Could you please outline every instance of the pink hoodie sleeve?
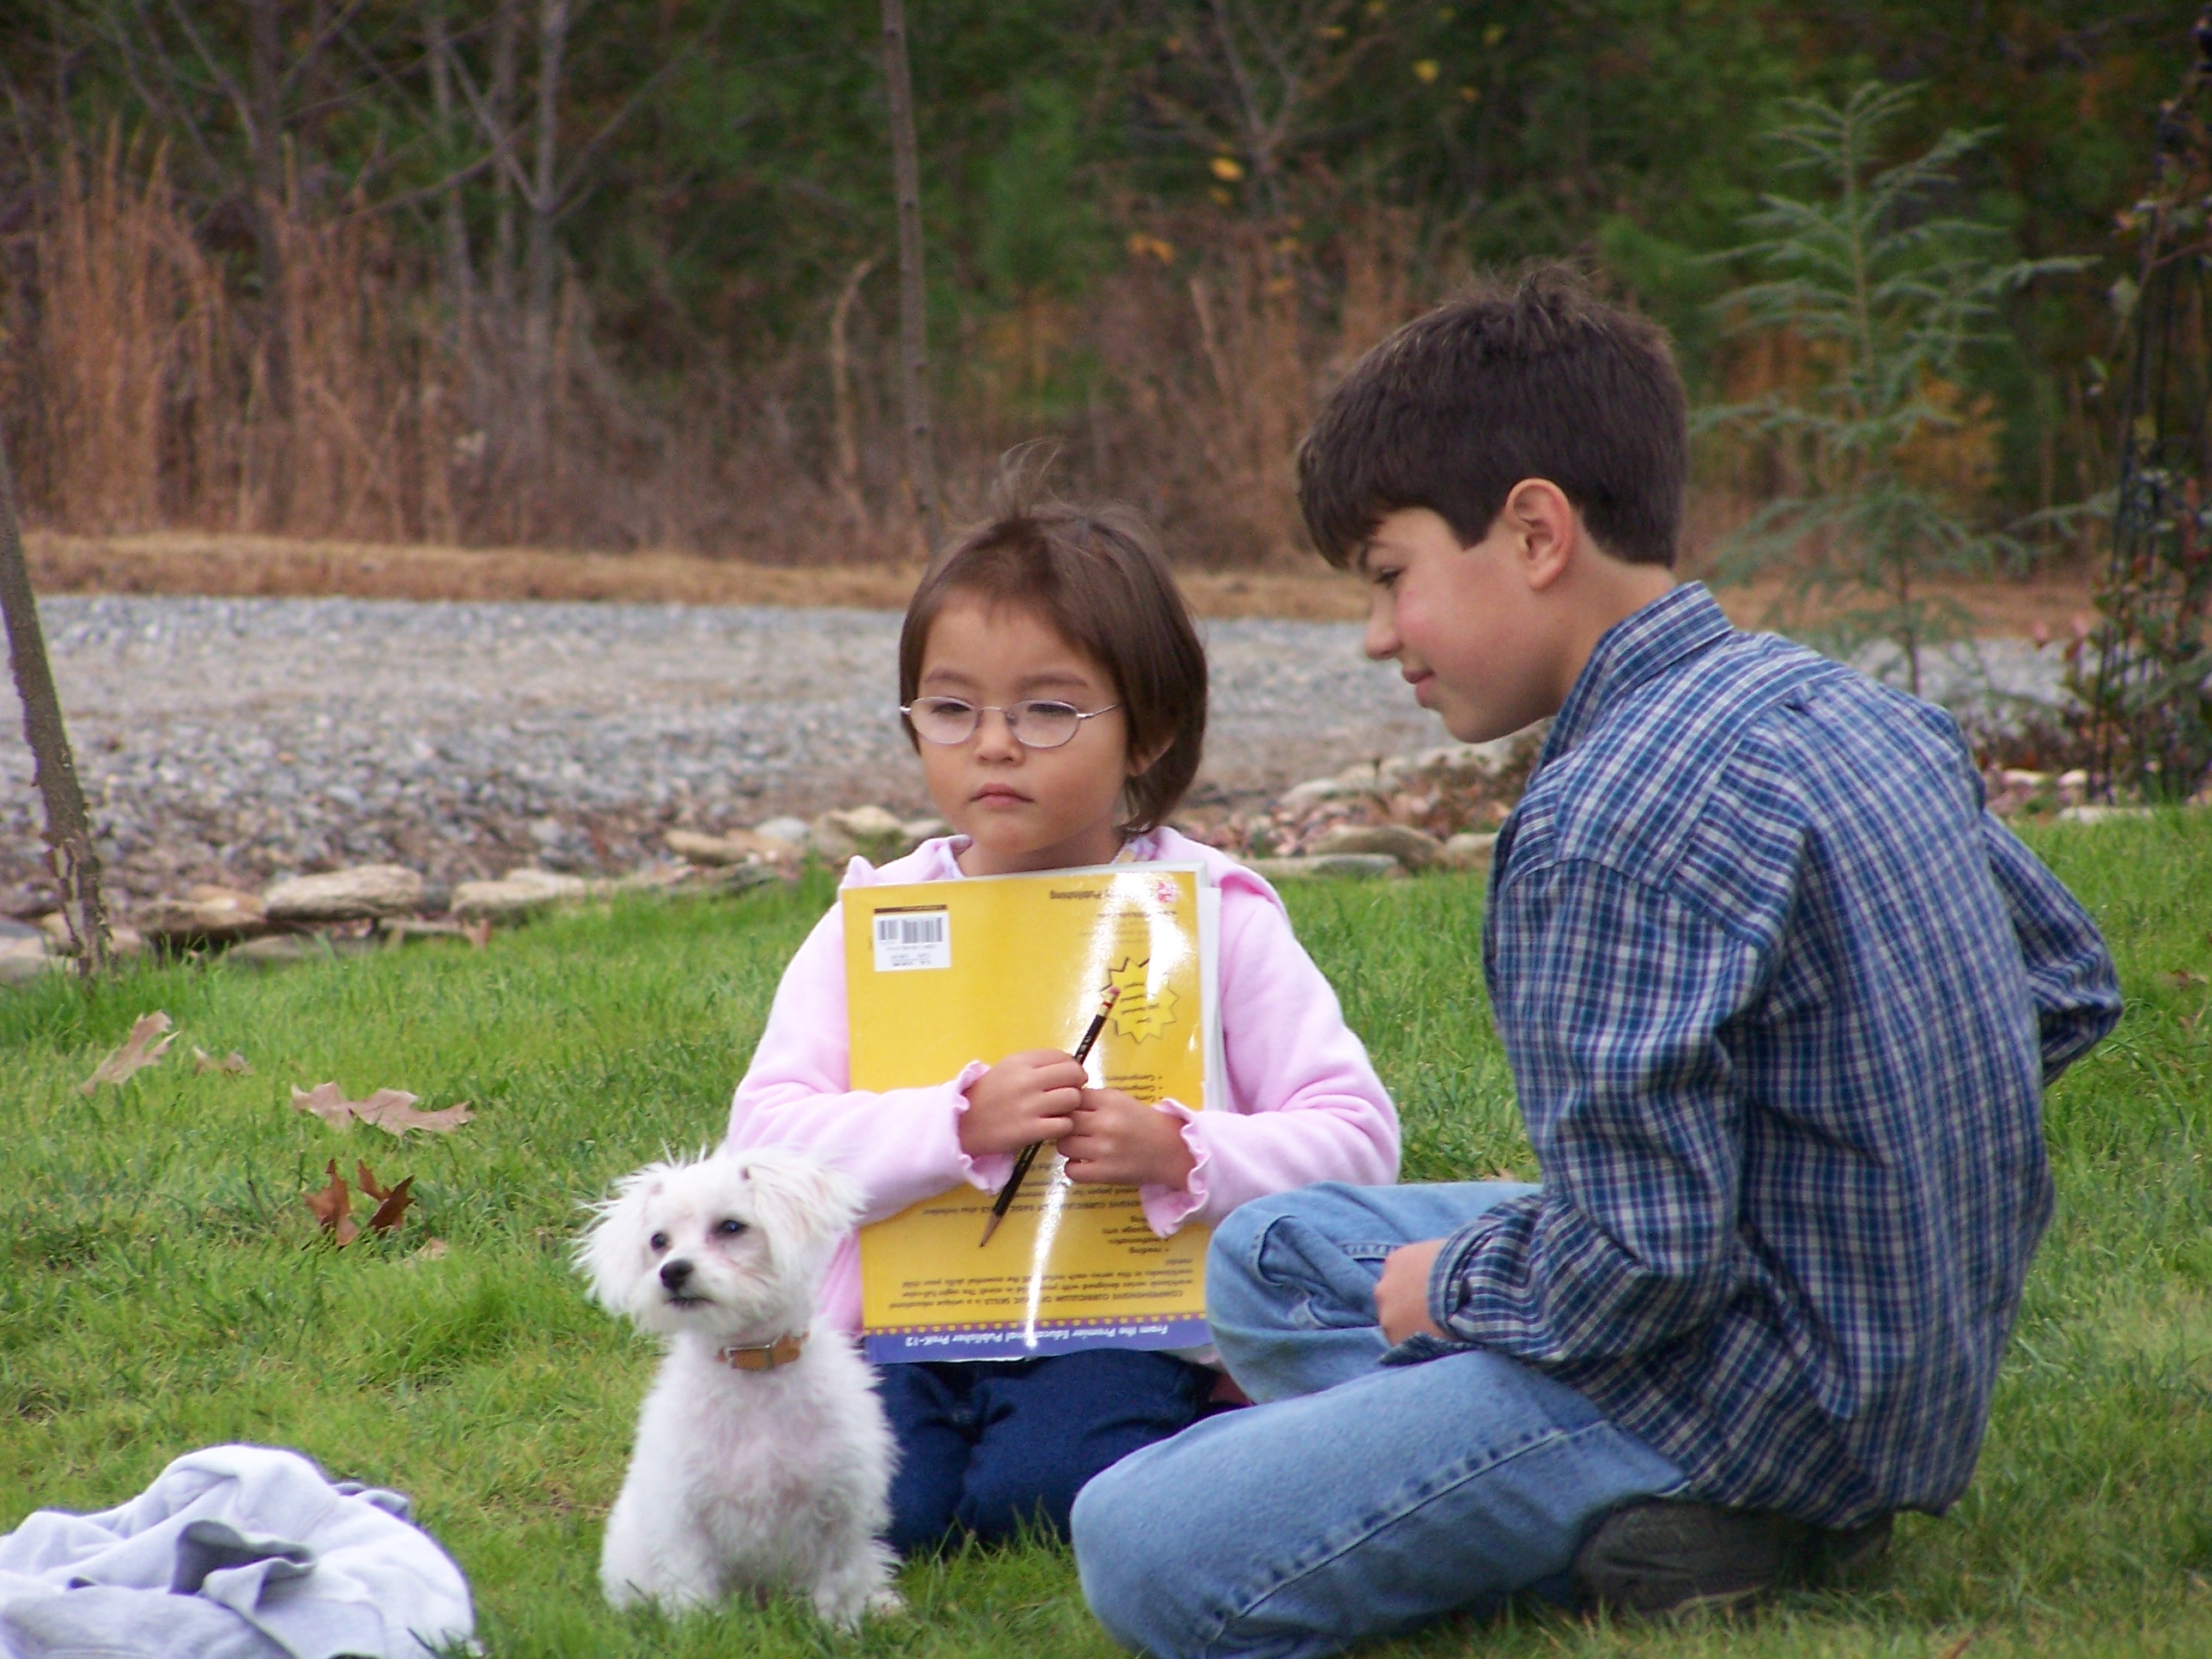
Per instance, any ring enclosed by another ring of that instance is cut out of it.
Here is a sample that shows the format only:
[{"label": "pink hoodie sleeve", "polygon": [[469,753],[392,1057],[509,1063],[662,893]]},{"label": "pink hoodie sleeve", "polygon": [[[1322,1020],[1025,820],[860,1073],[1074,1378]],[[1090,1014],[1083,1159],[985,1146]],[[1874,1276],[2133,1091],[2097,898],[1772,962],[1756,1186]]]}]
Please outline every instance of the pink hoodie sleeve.
[{"label": "pink hoodie sleeve", "polygon": [[1395,1111],[1359,1040],[1346,1026],[1333,989],[1297,939],[1278,899],[1255,878],[1241,873],[1224,879],[1219,993],[1229,1109],[1192,1112],[1176,1102],[1163,1106],[1182,1121],[1184,1139],[1196,1162],[1184,1190],[1149,1185],[1139,1189],[1147,1222],[1163,1237],[1192,1218],[1211,1224],[1252,1198],[1323,1180],[1378,1186],[1396,1181],[1401,1141]]},{"label": "pink hoodie sleeve", "polygon": [[1001,1153],[973,1159],[958,1145],[958,1121],[969,1106],[964,1091],[988,1067],[974,1060],[945,1084],[875,1092],[850,1089],[842,913],[834,907],[810,933],[783,975],[760,1043],[734,1097],[727,1144],[733,1151],[769,1145],[804,1151],[855,1177],[866,1193],[866,1222],[880,1220],[962,1182],[994,1191],[1011,1170],[1012,1158]]}]

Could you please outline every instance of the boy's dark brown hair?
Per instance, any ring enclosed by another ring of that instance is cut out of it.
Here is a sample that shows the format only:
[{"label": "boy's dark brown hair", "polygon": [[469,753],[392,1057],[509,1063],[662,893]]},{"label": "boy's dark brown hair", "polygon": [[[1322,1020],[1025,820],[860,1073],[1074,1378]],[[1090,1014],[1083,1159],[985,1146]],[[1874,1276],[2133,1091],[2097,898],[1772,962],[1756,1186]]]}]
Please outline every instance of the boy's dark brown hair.
[{"label": "boy's dark brown hair", "polygon": [[[963,533],[934,562],[909,602],[899,642],[899,702],[905,706],[917,696],[929,631],[947,600],[961,593],[1029,607],[1109,672],[1125,714],[1131,755],[1157,754],[1154,761],[1125,784],[1121,832],[1126,836],[1155,830],[1175,810],[1191,785],[1200,763],[1206,714],[1207,664],[1191,615],[1151,531],[1138,514],[1119,506],[1085,507],[1009,492],[993,519]],[[920,744],[910,722],[906,722],[909,741]]]},{"label": "boy's dark brown hair", "polygon": [[1366,354],[1330,395],[1297,455],[1299,502],[1316,546],[1334,566],[1352,566],[1384,516],[1417,507],[1437,512],[1467,546],[1482,540],[1517,482],[1545,477],[1563,490],[1604,551],[1626,562],[1674,564],[1686,476],[1686,398],[1662,328],[1597,298],[1577,272],[1559,264],[1534,264],[1509,282],[1492,281],[1401,327]]}]

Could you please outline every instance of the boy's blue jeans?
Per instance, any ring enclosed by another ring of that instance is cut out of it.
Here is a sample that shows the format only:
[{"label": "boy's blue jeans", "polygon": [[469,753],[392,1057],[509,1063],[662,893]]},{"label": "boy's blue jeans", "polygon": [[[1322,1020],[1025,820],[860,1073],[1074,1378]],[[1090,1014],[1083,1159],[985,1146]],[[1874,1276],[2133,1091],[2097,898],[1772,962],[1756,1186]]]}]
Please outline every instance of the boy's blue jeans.
[{"label": "boy's blue jeans", "polygon": [[1420,1363],[1382,1366],[1387,1345],[1376,1322],[1371,1290],[1392,1248],[1449,1234],[1492,1205],[1534,1189],[1510,1182],[1361,1188],[1328,1183],[1254,1201],[1232,1212],[1216,1231],[1208,1262],[1208,1316],[1230,1370],[1259,1406],[1206,1419],[1171,1439],[1136,1452],[1090,1481],[1074,1504],[1072,1534],[1086,1600],[1115,1639],[1155,1659],[1309,1659],[1465,1607],[1492,1607],[1521,1590],[1557,1594],[1585,1532],[1608,1509],[1678,1490],[1685,1477],[1668,1459],[1601,1417],[1583,1396],[1517,1361],[1482,1350],[1453,1348]]}]

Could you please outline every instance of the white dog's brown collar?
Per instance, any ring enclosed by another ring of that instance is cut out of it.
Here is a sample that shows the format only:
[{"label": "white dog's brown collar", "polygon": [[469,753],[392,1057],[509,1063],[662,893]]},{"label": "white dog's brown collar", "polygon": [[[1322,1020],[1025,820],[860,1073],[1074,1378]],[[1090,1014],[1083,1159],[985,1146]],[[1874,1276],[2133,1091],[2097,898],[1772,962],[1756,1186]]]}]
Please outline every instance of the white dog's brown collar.
[{"label": "white dog's brown collar", "polygon": [[767,1344],[726,1347],[718,1351],[716,1358],[733,1369],[746,1371],[769,1370],[796,1361],[800,1356],[805,1340],[805,1334],[794,1335],[787,1334]]}]

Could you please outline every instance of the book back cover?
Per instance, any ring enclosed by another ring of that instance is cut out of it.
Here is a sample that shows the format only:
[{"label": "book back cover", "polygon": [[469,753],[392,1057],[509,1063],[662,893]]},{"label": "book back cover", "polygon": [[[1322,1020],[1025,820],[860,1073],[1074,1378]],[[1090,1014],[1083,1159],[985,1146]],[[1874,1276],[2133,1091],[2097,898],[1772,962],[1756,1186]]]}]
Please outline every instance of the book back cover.
[{"label": "book back cover", "polygon": [[[851,889],[843,894],[852,1086],[876,1090],[939,1083],[974,1059],[990,1062],[1024,1048],[1074,1049],[1110,986],[1117,998],[1085,1064],[1092,1085],[1202,1109],[1214,1066],[1213,934],[1218,897],[1198,865],[1128,864],[1024,876]],[[993,1196],[964,1184],[860,1231],[865,1344],[874,1361],[1025,1357],[1088,1346],[1187,1347],[1205,1344],[1203,1269],[1208,1230],[1188,1224],[1164,1241],[1152,1235],[1133,1188],[1076,1185],[1049,1147],[1036,1160],[1006,1217],[987,1246],[978,1243]]]}]

